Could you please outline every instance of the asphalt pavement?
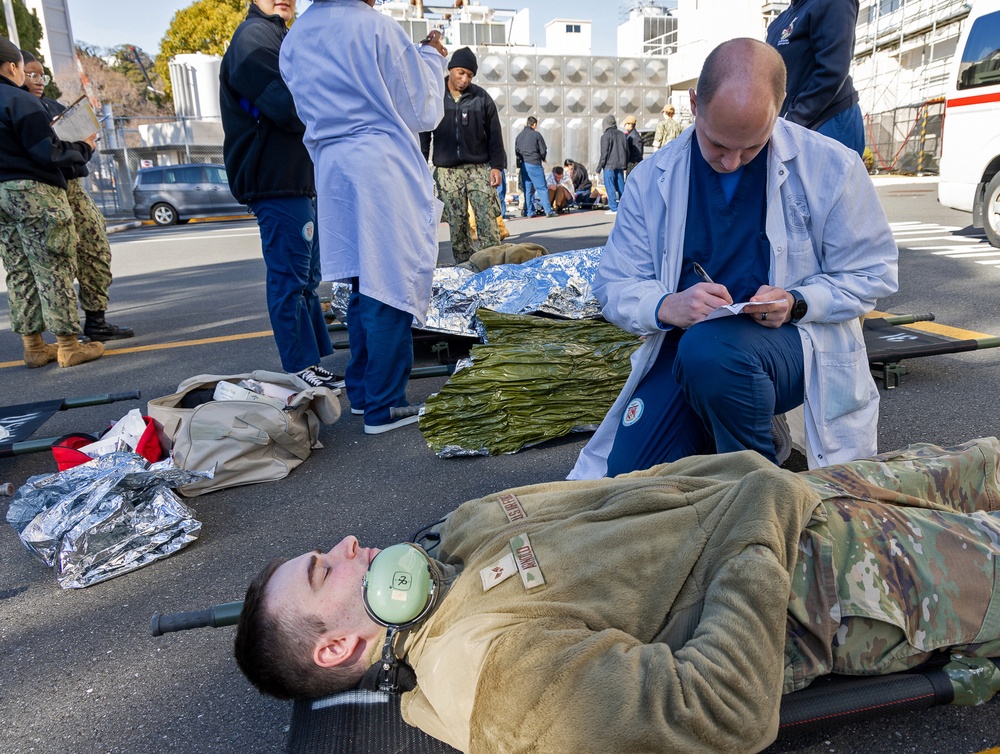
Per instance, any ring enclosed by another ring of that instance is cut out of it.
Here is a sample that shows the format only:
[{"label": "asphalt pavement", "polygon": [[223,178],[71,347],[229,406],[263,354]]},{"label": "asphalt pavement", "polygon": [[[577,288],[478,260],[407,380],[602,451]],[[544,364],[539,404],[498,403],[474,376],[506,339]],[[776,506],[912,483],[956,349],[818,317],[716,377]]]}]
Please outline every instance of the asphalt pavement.
[{"label": "asphalt pavement", "polygon": [[[241,599],[249,578],[272,557],[331,545],[348,532],[359,535],[362,545],[384,546],[403,539],[462,502],[507,487],[564,478],[587,436],[573,436],[504,457],[443,460],[433,455],[415,426],[372,437],[363,434],[361,418],[348,413],[320,432],[323,446],[285,480],[213,493],[190,501],[204,525],[200,539],[183,551],[130,574],[83,590],[60,590],[53,574],[27,552],[8,525],[0,522],[0,752],[277,752],[284,750],[292,706],[260,696],[240,674],[231,657],[232,628],[204,629],[154,638],[149,635],[150,616]],[[135,328],[136,339],[113,343],[103,359],[71,369],[27,369],[20,365],[20,339],[10,332],[7,305],[0,301],[0,377],[5,405],[139,389],[143,399],[57,413],[35,436],[98,431],[148,399],[173,392],[181,380],[200,373],[229,374],[279,367],[266,313],[259,237],[252,220],[192,223],[184,227],[128,229],[112,236],[115,280],[108,320]],[[996,304],[1000,259],[968,226],[968,217],[936,205],[933,180],[902,182],[877,179],[880,197],[900,240],[901,292],[881,302],[878,309],[899,313],[934,312],[939,323],[987,334],[1000,334],[1000,308]],[[948,444],[997,433],[1000,349],[914,360],[896,390],[882,390],[881,449],[922,441]],[[1000,707],[995,702],[979,709],[940,708],[843,726],[778,742],[770,751],[810,754],[837,752],[977,752],[1000,744]],[[557,251],[603,245],[614,218],[599,212],[579,212],[551,219],[509,219],[512,241],[531,241]],[[48,452],[0,460],[0,482],[22,483],[30,476],[55,470]],[[442,387],[444,378],[411,380],[408,398],[418,402]],[[338,350],[324,365],[342,374],[348,352]],[[451,261],[446,228],[441,229],[440,263]],[[435,364],[436,353],[420,350],[417,365]]]}]

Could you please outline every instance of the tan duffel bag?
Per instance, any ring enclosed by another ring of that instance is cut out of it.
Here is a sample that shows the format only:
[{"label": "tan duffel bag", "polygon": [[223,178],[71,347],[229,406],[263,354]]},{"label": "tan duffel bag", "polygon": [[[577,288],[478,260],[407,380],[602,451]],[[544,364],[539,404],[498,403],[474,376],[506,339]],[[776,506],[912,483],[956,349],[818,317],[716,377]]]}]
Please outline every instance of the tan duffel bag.
[{"label": "tan duffel bag", "polygon": [[[257,371],[239,375],[200,375],[187,379],[178,386],[177,393],[148,401],[148,415],[153,418],[163,449],[172,453],[178,467],[189,470],[206,471],[215,468],[215,477],[181,487],[178,491],[189,498],[219,489],[281,479],[308,458],[313,448],[318,446],[319,423],[332,424],[340,418],[340,401],[330,389],[311,387],[297,377],[282,373]],[[257,400],[212,400],[211,395],[218,383],[223,381],[235,384],[244,379],[254,379],[298,391],[285,409]]]}]

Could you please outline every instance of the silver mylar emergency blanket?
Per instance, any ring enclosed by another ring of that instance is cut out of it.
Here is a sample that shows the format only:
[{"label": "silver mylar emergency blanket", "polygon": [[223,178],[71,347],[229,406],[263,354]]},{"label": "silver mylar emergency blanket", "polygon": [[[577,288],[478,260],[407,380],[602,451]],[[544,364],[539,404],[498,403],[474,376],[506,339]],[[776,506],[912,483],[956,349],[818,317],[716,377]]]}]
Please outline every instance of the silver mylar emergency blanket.
[{"label": "silver mylar emergency blanket", "polygon": [[194,512],[169,489],[203,479],[211,473],[178,470],[170,460],[151,465],[139,455],[129,452],[115,452],[62,472],[32,477],[15,493],[7,513],[7,520],[17,531],[22,542],[48,566],[56,566],[59,584],[64,588],[81,588],[124,574],[175,552],[196,539],[202,527]]},{"label": "silver mylar emergency blanket", "polygon": [[[474,337],[480,335],[474,313],[480,307],[504,314],[543,313],[567,319],[592,319],[600,316],[600,307],[592,293],[592,286],[603,247],[585,249],[546,255],[520,264],[501,264],[478,273],[459,267],[436,268],[425,330]],[[336,283],[333,288],[333,310],[342,320],[346,315],[350,286]]]}]

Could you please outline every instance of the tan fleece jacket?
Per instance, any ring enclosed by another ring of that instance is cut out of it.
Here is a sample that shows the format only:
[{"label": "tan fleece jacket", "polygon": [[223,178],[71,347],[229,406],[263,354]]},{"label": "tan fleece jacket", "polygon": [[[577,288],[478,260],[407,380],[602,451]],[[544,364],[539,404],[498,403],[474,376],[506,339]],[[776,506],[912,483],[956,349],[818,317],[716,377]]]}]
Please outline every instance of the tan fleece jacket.
[{"label": "tan fleece jacket", "polygon": [[[719,456],[697,457],[612,479],[538,485],[512,490],[528,516],[510,524],[496,495],[463,504],[446,521],[438,557],[465,569],[428,622],[406,644],[417,675],[419,688],[403,697],[404,719],[457,748],[471,752],[746,752],[760,749],[775,739],[782,680],[786,611],[798,537],[818,499],[805,482],[749,451]],[[486,593],[479,573],[510,552],[509,539],[526,532],[546,584],[527,591],[517,573]]]}]

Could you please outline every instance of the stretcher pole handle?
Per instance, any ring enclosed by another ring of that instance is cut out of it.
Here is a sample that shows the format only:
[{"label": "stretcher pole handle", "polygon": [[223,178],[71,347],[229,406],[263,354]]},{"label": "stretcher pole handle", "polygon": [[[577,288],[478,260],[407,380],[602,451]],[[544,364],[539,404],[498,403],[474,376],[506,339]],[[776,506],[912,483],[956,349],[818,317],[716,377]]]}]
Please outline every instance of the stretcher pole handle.
[{"label": "stretcher pole handle", "polygon": [[6,458],[36,452],[43,452],[49,449],[62,438],[56,437],[49,437],[29,440],[0,445],[0,458]]},{"label": "stretcher pole handle", "polygon": [[936,318],[934,313],[927,313],[923,314],[913,314],[895,315],[887,316],[882,318],[886,324],[895,325],[906,325],[924,321],[934,321]]},{"label": "stretcher pole handle", "polygon": [[64,399],[60,410],[66,410],[79,407],[98,405],[127,400],[133,400],[141,398],[141,392],[138,390],[124,392],[100,394],[75,398],[68,398]]},{"label": "stretcher pole handle", "polygon": [[[415,367],[411,369],[410,375],[410,379],[414,379],[445,376],[449,376],[455,372],[455,365],[451,364],[423,367]],[[334,341],[332,345],[334,349],[349,349],[349,343],[346,341]]]},{"label": "stretcher pole handle", "polygon": [[166,614],[154,613],[151,619],[150,629],[153,636],[161,636],[165,633],[206,627],[222,627],[236,624],[244,603],[240,601],[217,605],[203,610]]}]

